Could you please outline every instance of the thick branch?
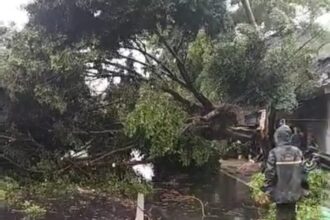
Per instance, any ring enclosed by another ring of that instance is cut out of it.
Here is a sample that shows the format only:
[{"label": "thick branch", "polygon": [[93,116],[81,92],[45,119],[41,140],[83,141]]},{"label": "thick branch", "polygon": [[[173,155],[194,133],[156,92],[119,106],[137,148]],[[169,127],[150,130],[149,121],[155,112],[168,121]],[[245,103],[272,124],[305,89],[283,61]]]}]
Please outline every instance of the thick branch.
[{"label": "thick branch", "polygon": [[173,90],[166,87],[162,87],[162,90],[167,93],[171,95],[175,100],[183,104],[186,109],[191,113],[195,113],[197,110],[201,108],[201,107],[194,103],[193,103],[186,99],[181,96],[180,94]]},{"label": "thick branch", "polygon": [[257,31],[258,29],[258,25],[257,25],[255,17],[251,8],[250,1],[248,0],[241,0],[242,3],[246,14],[248,18],[250,24],[254,26]]},{"label": "thick branch", "polygon": [[127,151],[135,147],[133,146],[135,145],[129,145],[127,146],[122,148],[116,149],[105,154],[101,156],[96,158],[89,163],[92,164],[93,164],[110,156],[117,153]]},{"label": "thick branch", "polygon": [[122,69],[134,74],[137,77],[142,77],[142,75],[135,71],[135,70],[128,67],[124,65],[117,63],[110,62],[108,61],[104,61],[105,64],[116,67],[117,68]]},{"label": "thick branch", "polygon": [[[161,68],[160,72],[164,74],[164,75],[172,80],[185,88],[187,88],[187,85],[181,80],[177,77],[175,73],[171,70],[162,62],[154,56],[149,53],[145,51],[140,48],[130,47],[126,47],[126,49],[135,50],[139,52],[147,58],[145,59],[149,58],[153,60]],[[158,67],[148,64],[144,63],[140,61],[134,60],[136,59],[125,57],[127,56],[120,55],[121,57],[130,59],[132,61],[142,64],[146,67],[150,68],[150,69],[154,68],[156,69]],[[164,77],[161,75],[157,74],[157,71],[153,72],[155,74],[159,77]]]},{"label": "thick branch", "polygon": [[117,55],[124,59],[126,59],[133,62],[137,63],[145,67],[151,67],[151,65],[146,63],[133,58],[128,56],[123,55],[118,53]]},{"label": "thick branch", "polygon": [[140,75],[131,75],[115,71],[109,70],[103,70],[103,73],[94,73],[90,72],[87,76],[89,77],[98,78],[106,78],[117,77],[122,78],[133,79],[139,81],[147,81],[149,80],[145,78]]},{"label": "thick branch", "polygon": [[310,43],[318,37],[319,37],[322,31],[317,32],[314,36],[313,36],[302,44],[293,54],[293,57],[296,55],[302,50]]},{"label": "thick branch", "polygon": [[2,154],[0,154],[0,158],[1,158],[5,160],[11,164],[17,167],[18,168],[31,173],[43,173],[40,171],[34,170],[26,168],[22,166],[13,160],[9,158]]},{"label": "thick branch", "polygon": [[0,139],[5,139],[9,141],[10,142],[16,141],[16,138],[5,135],[0,135]]},{"label": "thick branch", "polygon": [[173,73],[166,65],[154,56],[149,53],[148,52],[143,50],[139,48],[133,47],[128,47],[125,49],[135,50],[139,52],[143,55],[148,57],[154,61],[164,69],[167,73],[173,77],[174,75],[175,77],[175,73]]},{"label": "thick branch", "polygon": [[99,131],[74,131],[71,133],[76,134],[83,134],[87,135],[92,134],[113,134],[117,132],[119,132],[119,130],[101,130]]},{"label": "thick branch", "polygon": [[256,129],[248,129],[231,127],[226,130],[226,131],[228,135],[236,138],[243,139],[252,139],[256,132]]},{"label": "thick branch", "polygon": [[176,64],[180,73],[180,74],[185,82],[186,86],[187,89],[191,92],[192,92],[195,97],[206,109],[210,110],[214,108],[213,104],[201,93],[197,91],[190,79],[185,67],[185,66],[181,60],[178,56],[178,55],[168,43],[164,37],[158,31],[158,35],[161,41],[167,49],[175,59],[176,60]]},{"label": "thick branch", "polygon": [[236,115],[237,113],[237,109],[238,107],[234,105],[228,104],[222,104],[222,105],[217,107],[213,110],[211,111],[207,114],[200,118],[204,121],[209,121],[215,118],[221,114],[224,113],[231,113]]}]

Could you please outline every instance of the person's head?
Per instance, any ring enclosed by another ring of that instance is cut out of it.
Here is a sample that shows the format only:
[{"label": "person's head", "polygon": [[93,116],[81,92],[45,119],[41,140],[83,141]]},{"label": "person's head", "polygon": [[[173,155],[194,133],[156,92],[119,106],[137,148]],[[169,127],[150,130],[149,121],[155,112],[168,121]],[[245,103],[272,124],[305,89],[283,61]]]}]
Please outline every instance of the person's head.
[{"label": "person's head", "polygon": [[289,126],[280,126],[276,131],[275,136],[276,134],[275,141],[276,146],[280,146],[289,145],[291,144],[292,132],[292,131]]},{"label": "person's head", "polygon": [[298,127],[294,127],[293,130],[294,135],[295,134],[299,134],[300,132],[300,131]]},{"label": "person's head", "polygon": [[277,127],[280,127],[284,125],[286,125],[286,120],[284,119],[280,119],[279,122],[279,126]]}]

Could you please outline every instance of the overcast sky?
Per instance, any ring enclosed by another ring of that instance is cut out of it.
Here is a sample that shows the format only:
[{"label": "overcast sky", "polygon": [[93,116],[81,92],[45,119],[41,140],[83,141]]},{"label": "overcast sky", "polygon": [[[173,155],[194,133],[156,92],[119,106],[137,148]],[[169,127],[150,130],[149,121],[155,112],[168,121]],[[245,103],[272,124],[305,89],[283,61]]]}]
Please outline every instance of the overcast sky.
[{"label": "overcast sky", "polygon": [[11,22],[15,22],[18,26],[18,27],[22,27],[28,20],[27,13],[20,7],[25,4],[26,4],[31,0],[0,0],[0,21],[5,23],[7,24]]}]

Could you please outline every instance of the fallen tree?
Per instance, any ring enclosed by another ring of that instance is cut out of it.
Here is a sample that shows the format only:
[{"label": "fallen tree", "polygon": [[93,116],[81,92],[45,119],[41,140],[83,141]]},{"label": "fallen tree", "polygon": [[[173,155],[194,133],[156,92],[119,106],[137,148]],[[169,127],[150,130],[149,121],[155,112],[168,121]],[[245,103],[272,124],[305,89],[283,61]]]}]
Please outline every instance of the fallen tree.
[{"label": "fallen tree", "polygon": [[[4,88],[13,103],[8,135],[15,141],[20,134],[31,139],[23,148],[14,141],[8,144],[8,149],[24,152],[19,158],[24,158],[28,161],[39,161],[25,149],[32,147],[34,151],[41,151],[61,157],[69,150],[87,149],[92,158],[107,159],[109,153],[118,151],[113,161],[126,161],[130,151],[120,151],[124,143],[134,140],[134,148],[140,149],[146,156],[153,159],[167,155],[175,155],[187,164],[192,161],[205,163],[210,155],[215,155],[222,139],[238,139],[247,140],[257,137],[262,146],[266,146],[272,131],[274,113],[278,110],[290,111],[296,108],[300,97],[311,91],[319,77],[309,70],[316,50],[314,43],[321,40],[322,31],[311,17],[309,26],[294,22],[296,14],[292,5],[284,1],[251,3],[246,0],[234,3],[239,8],[235,11],[228,10],[227,1],[210,0],[204,1],[118,1],[88,1],[36,0],[26,7],[30,17],[29,23],[23,31],[6,36],[1,62],[1,73]],[[265,126],[261,129],[244,127],[245,112],[266,109]],[[100,94],[94,91],[87,84],[98,80],[108,81],[108,87]],[[301,5],[317,15],[325,7],[321,4],[312,6],[302,0]]]}]

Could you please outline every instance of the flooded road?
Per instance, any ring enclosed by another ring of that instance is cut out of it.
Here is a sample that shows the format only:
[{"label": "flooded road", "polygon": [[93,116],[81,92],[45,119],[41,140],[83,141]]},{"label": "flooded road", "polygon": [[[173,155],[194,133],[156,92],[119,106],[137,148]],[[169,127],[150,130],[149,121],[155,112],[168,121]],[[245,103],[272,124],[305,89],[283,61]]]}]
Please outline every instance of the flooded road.
[{"label": "flooded road", "polygon": [[[220,173],[212,178],[197,178],[186,180],[182,183],[176,184],[155,183],[155,192],[147,197],[145,202],[146,214],[152,219],[185,220],[217,219],[226,220],[252,220],[259,219],[258,210],[253,207],[249,195],[249,188],[224,174]],[[124,211],[121,206],[106,203],[105,201],[95,200],[88,204],[84,204],[80,210],[71,216],[61,213],[51,213],[44,219],[49,220],[59,220],[61,219],[76,220],[88,219],[95,220],[103,219],[126,220],[134,219],[135,211],[135,207]],[[14,214],[7,211],[2,203],[0,211],[0,219],[10,220],[23,219],[21,214]],[[79,207],[79,200],[76,205]]]},{"label": "flooded road", "polygon": [[[259,219],[259,210],[253,207],[253,204],[250,198],[249,188],[236,180],[222,173],[208,181],[208,182],[201,179],[193,181],[193,183],[189,183],[189,182],[175,186],[163,186],[158,189],[160,193],[154,193],[153,198],[146,202],[147,207],[154,205],[159,212],[160,206],[162,209],[164,219],[191,220],[201,220],[203,215],[201,201],[203,205],[205,215],[204,219],[239,220],[252,220]],[[166,188],[168,188],[168,194],[172,193],[175,198],[176,194],[179,201],[170,201],[166,202],[162,201],[162,193],[166,193]],[[189,195],[199,199],[188,199],[190,202],[180,201],[180,196]]]}]

